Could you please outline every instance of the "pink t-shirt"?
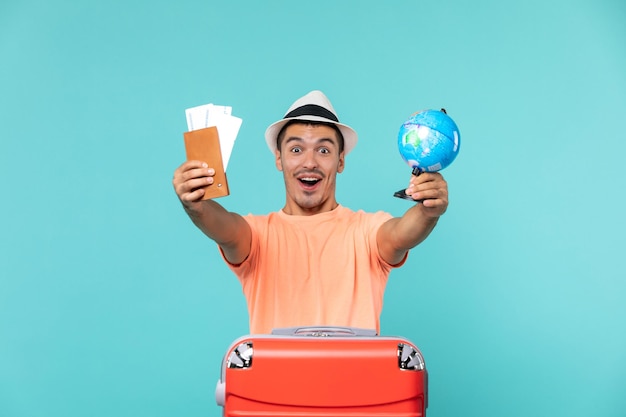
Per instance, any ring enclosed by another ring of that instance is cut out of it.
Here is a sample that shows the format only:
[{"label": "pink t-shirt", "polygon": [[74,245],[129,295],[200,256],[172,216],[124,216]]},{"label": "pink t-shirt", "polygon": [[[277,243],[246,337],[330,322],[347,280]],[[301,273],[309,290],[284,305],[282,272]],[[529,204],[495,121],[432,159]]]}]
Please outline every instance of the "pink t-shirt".
[{"label": "pink t-shirt", "polygon": [[250,332],[257,334],[270,333],[273,328],[300,326],[347,326],[379,330],[384,291],[391,268],[402,265],[406,259],[396,266],[389,265],[379,255],[376,239],[378,228],[392,216],[383,212],[372,213],[356,212],[341,206],[331,211],[311,216],[298,216],[288,215],[281,211],[262,216],[248,215],[244,217],[252,229],[251,253],[241,265],[229,265],[241,282],[247,302],[250,318]]}]

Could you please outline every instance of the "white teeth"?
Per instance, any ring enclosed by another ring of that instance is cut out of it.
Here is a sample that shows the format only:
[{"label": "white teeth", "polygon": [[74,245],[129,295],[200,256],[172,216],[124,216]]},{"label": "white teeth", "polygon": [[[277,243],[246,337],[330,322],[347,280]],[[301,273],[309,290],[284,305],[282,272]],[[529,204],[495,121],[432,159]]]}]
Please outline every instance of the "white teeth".
[{"label": "white teeth", "polygon": [[305,177],[306,178],[301,178],[301,180],[308,181],[317,181],[317,178]]}]

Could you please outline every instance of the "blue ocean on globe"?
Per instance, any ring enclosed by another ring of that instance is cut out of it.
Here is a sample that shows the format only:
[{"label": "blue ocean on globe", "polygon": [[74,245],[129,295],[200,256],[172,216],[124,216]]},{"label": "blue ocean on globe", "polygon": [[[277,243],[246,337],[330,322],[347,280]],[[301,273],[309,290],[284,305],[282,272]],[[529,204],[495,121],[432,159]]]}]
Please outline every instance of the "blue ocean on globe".
[{"label": "blue ocean on globe", "polygon": [[459,152],[460,144],[460,132],[455,122],[443,110],[424,110],[413,115],[401,126],[398,136],[398,147],[403,159],[412,168],[416,168],[421,172],[435,172],[443,169],[453,162]]}]

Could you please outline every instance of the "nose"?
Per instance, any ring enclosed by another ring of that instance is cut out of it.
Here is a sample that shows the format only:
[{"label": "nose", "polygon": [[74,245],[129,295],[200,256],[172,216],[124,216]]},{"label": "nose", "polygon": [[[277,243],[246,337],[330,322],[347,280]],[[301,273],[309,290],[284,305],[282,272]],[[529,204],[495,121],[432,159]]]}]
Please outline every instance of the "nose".
[{"label": "nose", "polygon": [[303,166],[308,169],[312,169],[317,168],[318,165],[317,160],[317,152],[314,150],[309,150],[305,152],[305,158],[304,156]]}]

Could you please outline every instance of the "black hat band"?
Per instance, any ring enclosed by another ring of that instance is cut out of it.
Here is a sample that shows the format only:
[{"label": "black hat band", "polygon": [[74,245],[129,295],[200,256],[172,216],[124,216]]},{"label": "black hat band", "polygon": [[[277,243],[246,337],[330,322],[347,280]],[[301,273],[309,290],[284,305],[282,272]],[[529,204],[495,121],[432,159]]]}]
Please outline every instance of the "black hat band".
[{"label": "black hat band", "polygon": [[289,118],[293,118],[301,116],[316,116],[321,117],[332,120],[336,122],[339,122],[338,118],[332,112],[321,106],[313,104],[308,104],[297,108],[287,113],[284,117],[285,119]]}]

